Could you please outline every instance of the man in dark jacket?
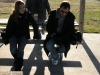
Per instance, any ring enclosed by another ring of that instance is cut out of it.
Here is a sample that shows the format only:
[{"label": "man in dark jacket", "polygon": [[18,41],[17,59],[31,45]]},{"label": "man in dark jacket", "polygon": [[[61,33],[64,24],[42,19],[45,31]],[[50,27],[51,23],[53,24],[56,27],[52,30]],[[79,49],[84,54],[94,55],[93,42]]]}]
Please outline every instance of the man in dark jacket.
[{"label": "man in dark jacket", "polygon": [[[48,57],[49,52],[51,53],[50,56],[52,59],[52,63],[53,65],[57,65],[58,63],[58,61],[61,57],[61,55],[59,54],[64,53],[66,58],[68,52],[70,48],[70,43],[72,35],[73,37],[74,31],[74,23],[75,17],[70,11],[70,6],[69,2],[62,2],[60,6],[61,7],[56,10],[51,11],[50,14],[47,24],[46,28],[48,33],[46,39],[44,43],[44,49]],[[56,47],[54,46],[57,45]]]},{"label": "man in dark jacket", "polygon": [[38,19],[41,20],[45,20],[46,18],[46,9],[48,13],[49,14],[51,10],[50,7],[48,0],[26,0],[26,7],[34,17],[34,14],[38,14]]}]

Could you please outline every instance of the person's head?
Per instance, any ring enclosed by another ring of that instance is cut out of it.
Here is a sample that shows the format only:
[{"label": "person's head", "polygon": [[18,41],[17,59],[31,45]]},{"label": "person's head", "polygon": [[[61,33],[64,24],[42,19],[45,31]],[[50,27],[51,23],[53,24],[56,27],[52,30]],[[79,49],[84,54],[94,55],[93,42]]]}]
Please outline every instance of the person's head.
[{"label": "person's head", "polygon": [[60,6],[60,15],[63,17],[65,17],[69,11],[70,9],[70,5],[68,1],[63,1]]},{"label": "person's head", "polygon": [[17,18],[19,17],[19,12],[20,14],[24,14],[24,12],[26,15],[25,14],[25,18],[27,18],[27,12],[26,14],[25,11],[26,11],[24,2],[22,0],[18,0],[17,2],[16,0],[15,7],[15,8],[13,12],[14,18],[14,20],[17,24],[18,20]]},{"label": "person's head", "polygon": [[15,10],[14,10],[18,15],[18,13],[23,14],[25,11],[25,5],[23,1],[22,0],[18,0],[17,2],[16,0],[15,6]]}]

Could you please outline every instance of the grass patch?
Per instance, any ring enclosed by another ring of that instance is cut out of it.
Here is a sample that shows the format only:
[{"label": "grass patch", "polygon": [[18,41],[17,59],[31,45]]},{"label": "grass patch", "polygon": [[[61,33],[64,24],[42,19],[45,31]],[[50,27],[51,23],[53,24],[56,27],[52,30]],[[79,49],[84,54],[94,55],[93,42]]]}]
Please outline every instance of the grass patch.
[{"label": "grass patch", "polygon": [[8,18],[12,12],[14,7],[14,3],[4,3],[0,2],[0,18]]}]

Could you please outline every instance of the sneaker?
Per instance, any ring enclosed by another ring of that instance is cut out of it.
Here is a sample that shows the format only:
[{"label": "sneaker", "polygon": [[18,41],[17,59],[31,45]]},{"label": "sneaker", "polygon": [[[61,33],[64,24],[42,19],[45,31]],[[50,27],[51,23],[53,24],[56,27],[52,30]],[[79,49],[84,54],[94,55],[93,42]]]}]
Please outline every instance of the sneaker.
[{"label": "sneaker", "polygon": [[49,61],[52,61],[52,56],[51,53],[48,57]]},{"label": "sneaker", "polygon": [[58,64],[58,60],[53,60],[52,63],[53,65],[57,65]]}]

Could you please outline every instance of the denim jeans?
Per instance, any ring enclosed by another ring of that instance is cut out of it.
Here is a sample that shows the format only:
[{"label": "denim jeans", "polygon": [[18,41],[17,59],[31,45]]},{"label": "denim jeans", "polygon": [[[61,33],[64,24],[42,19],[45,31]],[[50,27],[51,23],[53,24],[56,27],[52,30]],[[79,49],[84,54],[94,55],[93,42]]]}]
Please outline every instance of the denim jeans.
[{"label": "denim jeans", "polygon": [[23,58],[24,54],[24,49],[27,43],[28,39],[25,38],[25,36],[21,36],[23,37],[18,38],[14,36],[13,36],[9,39],[10,47],[10,51],[12,55],[17,55],[17,58]]},{"label": "denim jeans", "polygon": [[46,48],[51,52],[52,57],[54,60],[58,60],[59,58],[59,57],[58,53],[62,53],[66,51],[66,50],[63,44],[62,44],[59,46],[55,47],[55,45],[56,45],[54,40],[53,39],[49,40],[46,44]]}]

